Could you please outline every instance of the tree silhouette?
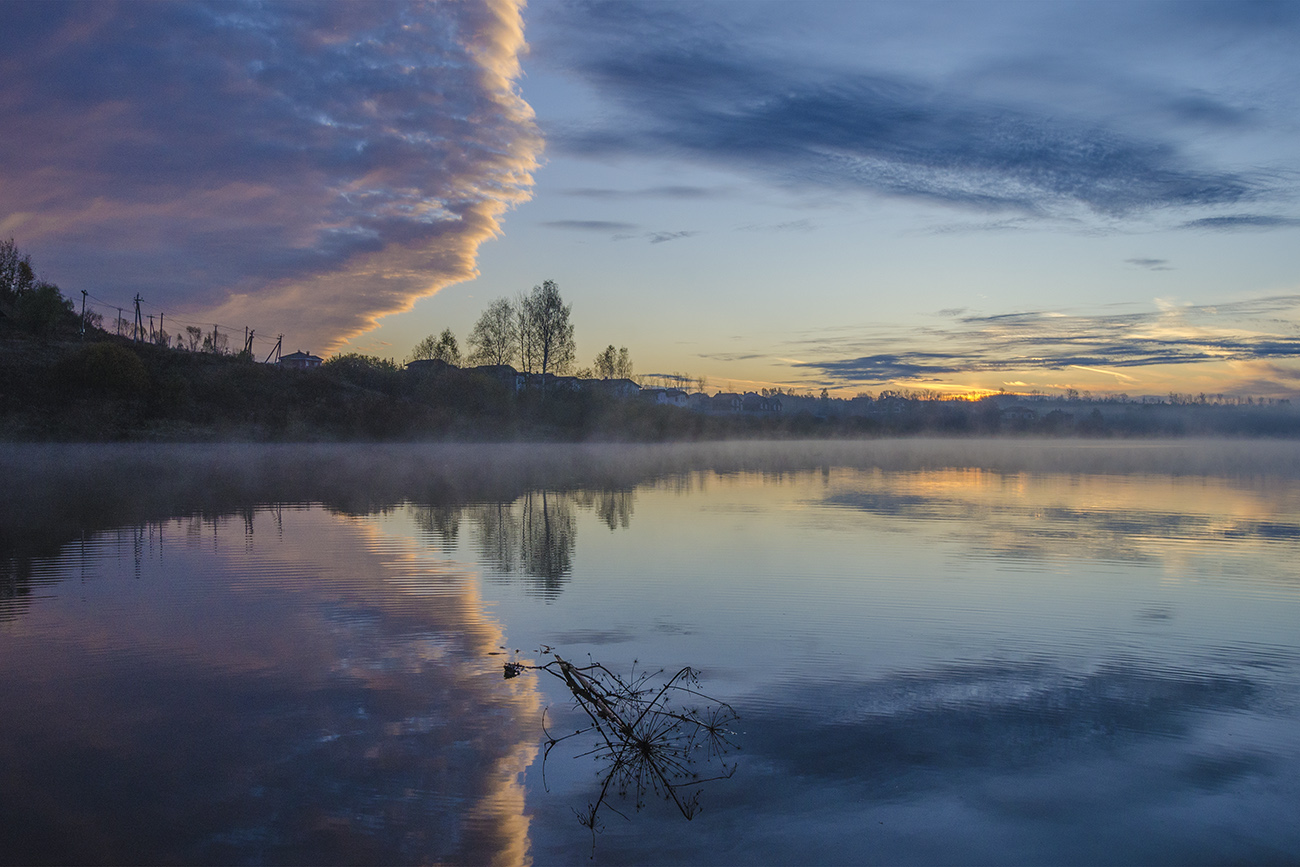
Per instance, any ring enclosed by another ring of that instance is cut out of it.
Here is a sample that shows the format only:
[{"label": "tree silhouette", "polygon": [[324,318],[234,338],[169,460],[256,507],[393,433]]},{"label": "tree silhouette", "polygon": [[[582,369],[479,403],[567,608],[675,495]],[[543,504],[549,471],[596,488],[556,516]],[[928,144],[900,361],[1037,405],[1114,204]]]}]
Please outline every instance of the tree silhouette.
[{"label": "tree silhouette", "polygon": [[476,322],[468,339],[471,350],[469,358],[471,365],[507,365],[515,359],[519,346],[519,327],[515,306],[510,300],[502,298],[492,302]]},{"label": "tree silhouette", "polygon": [[439,336],[427,335],[412,351],[410,360],[439,360],[451,365],[460,366],[462,359],[458,344],[453,332],[447,327]]},{"label": "tree silhouette", "polygon": [[572,367],[576,353],[573,325],[570,321],[571,305],[564,305],[557,283],[548,280],[535,287],[532,292],[524,301],[528,332],[532,341],[533,365],[539,365],[538,372],[544,375],[550,373],[561,375],[567,373]]},{"label": "tree silhouette", "polygon": [[596,356],[593,365],[595,376],[605,379],[620,378],[632,378],[632,365],[627,347],[616,348],[610,344]]}]

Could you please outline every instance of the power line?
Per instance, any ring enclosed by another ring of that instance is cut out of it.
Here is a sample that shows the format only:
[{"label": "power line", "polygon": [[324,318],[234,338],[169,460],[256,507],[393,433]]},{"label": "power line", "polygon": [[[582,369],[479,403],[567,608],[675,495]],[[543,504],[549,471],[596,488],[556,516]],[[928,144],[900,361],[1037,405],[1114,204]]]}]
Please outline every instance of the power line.
[{"label": "power line", "polygon": [[[238,335],[239,327],[195,319],[187,319],[146,301],[137,293],[131,301],[134,317],[133,322],[124,318],[126,306],[95,295],[86,290],[81,290],[83,295],[82,323],[84,335],[84,324],[87,318],[87,310],[105,320],[115,311],[116,316],[110,332],[120,336],[128,336],[136,342],[160,343],[165,332],[163,324],[169,314],[173,322],[187,326],[183,335],[179,331],[175,336],[178,348],[193,351],[216,350],[224,342],[227,346],[231,343],[230,335]],[[255,346],[264,346],[272,342],[269,338],[256,338],[256,330],[242,325],[244,333],[243,351],[254,354]],[[153,326],[153,314],[148,314],[150,328],[145,332],[143,309],[152,308],[158,311],[159,326],[156,331]],[[282,344],[282,334],[275,342],[268,359],[275,354]],[[167,345],[171,345],[171,335],[166,337]],[[88,299],[92,299],[97,304],[88,304]],[[188,347],[184,342],[188,337]]]}]

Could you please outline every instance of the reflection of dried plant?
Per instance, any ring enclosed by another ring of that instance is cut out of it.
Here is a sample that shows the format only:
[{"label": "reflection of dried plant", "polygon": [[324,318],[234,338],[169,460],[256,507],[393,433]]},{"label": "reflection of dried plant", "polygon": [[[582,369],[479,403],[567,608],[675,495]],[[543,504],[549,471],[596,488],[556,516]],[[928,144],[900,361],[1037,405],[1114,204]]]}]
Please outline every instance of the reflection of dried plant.
[{"label": "reflection of dried plant", "polygon": [[[544,671],[562,680],[590,721],[590,726],[557,738],[548,731],[543,763],[555,746],[578,736],[595,735],[595,746],[576,757],[593,756],[608,766],[602,771],[600,794],[578,818],[594,834],[600,829],[599,814],[606,807],[621,816],[628,817],[609,803],[612,793],[625,800],[632,795],[636,809],[643,808],[647,791],[675,804],[688,821],[699,810],[698,791],[685,791],[708,781],[730,777],[737,767],[724,759],[735,746],[730,727],[739,717],[730,705],[699,692],[698,671],[687,666],[664,680],[664,671],[633,673],[626,679],[595,662],[579,668],[552,652],[553,660],[539,666],[515,662],[505,663],[505,677],[514,677],[529,669]],[[697,708],[683,703],[702,702]]]}]

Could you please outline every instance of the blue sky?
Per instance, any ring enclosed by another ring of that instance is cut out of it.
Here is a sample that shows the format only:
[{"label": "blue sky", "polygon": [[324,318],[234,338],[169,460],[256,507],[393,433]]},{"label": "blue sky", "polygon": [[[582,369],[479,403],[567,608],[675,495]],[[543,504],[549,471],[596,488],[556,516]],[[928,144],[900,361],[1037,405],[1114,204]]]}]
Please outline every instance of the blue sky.
[{"label": "blue sky", "polygon": [[4,8],[0,234],[15,237],[51,280],[113,300],[140,292],[166,310],[285,335],[292,347],[403,357],[422,336],[449,326],[463,339],[485,305],[552,278],[572,304],[581,361],[610,343],[629,347],[638,373],[688,372],[724,389],[776,384],[849,393],[891,387],[974,390],[1295,394],[1300,384],[1300,59],[1300,3],[572,3],[466,2],[429,5],[11,4]]}]

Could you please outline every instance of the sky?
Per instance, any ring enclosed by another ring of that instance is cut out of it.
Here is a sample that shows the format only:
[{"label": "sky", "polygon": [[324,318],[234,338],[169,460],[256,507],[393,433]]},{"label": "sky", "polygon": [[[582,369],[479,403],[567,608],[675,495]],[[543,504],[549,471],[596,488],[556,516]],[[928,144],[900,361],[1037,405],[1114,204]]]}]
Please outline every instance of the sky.
[{"label": "sky", "polygon": [[683,373],[706,379],[708,391],[782,387],[844,394],[891,389],[1157,395],[1172,391],[1296,397],[1300,384],[1300,3],[697,2],[605,3],[469,0],[441,3],[8,3],[0,8],[0,231],[32,255],[38,273],[105,312],[141,294],[143,313],[254,332],[259,355],[282,333],[285,351],[360,352],[402,360],[422,337],[450,327],[463,343],[486,305],[554,279],[572,308],[580,364],[610,344],[628,347],[637,374]]}]

